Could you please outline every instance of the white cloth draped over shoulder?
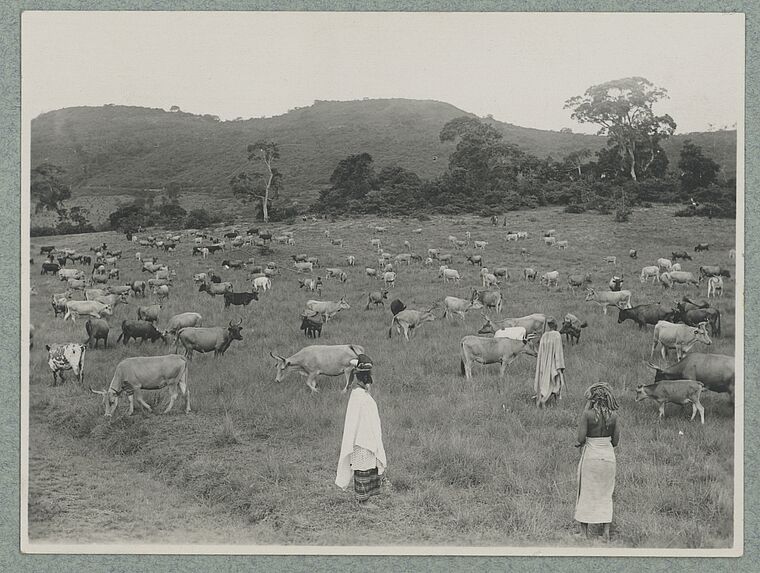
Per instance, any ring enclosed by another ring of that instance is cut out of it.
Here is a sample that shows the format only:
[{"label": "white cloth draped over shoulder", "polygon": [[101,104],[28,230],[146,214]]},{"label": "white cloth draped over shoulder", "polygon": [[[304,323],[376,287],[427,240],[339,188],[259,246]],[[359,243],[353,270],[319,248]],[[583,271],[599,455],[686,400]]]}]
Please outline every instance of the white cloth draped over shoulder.
[{"label": "white cloth draped over shoulder", "polygon": [[386,467],[386,456],[382,440],[381,426],[377,404],[368,392],[362,388],[354,388],[351,393],[346,412],[342,442],[335,483],[343,489],[347,488],[351,482],[353,471],[351,464],[351,460],[355,444],[373,453],[377,460],[378,474],[382,476]]}]

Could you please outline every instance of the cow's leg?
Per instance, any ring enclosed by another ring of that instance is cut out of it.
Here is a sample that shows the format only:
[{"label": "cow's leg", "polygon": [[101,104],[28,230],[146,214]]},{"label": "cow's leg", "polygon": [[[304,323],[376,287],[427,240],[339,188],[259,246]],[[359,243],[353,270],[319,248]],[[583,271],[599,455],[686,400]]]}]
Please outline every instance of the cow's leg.
[{"label": "cow's leg", "polygon": [[404,324],[403,327],[403,333],[406,340],[407,341],[409,341],[409,330],[410,330],[408,325]]},{"label": "cow's leg", "polygon": [[312,373],[307,376],[306,383],[307,385],[313,393],[315,393],[319,392],[319,391],[316,386],[316,379],[318,374],[316,373]]},{"label": "cow's leg", "polygon": [[661,402],[659,408],[659,417],[660,419],[664,417],[665,411],[665,402]]},{"label": "cow's leg", "polygon": [[603,305],[603,312],[606,317],[607,314],[607,307],[608,309],[607,305]]},{"label": "cow's leg", "polygon": [[56,386],[57,382],[57,375],[55,370],[52,371],[53,381],[52,386]]},{"label": "cow's leg", "polygon": [[133,394],[129,394],[128,397],[129,407],[128,414],[129,416],[133,415],[134,411],[134,398]]},{"label": "cow's leg", "polygon": [[134,392],[134,395],[139,404],[143,406],[148,412],[152,412],[152,409],[150,405],[143,399],[142,394],[140,390],[136,389]]},{"label": "cow's leg", "polygon": [[350,383],[351,379],[351,372],[353,371],[353,367],[352,366],[348,366],[345,370],[344,368],[344,374],[346,381],[345,387],[343,388],[342,393],[346,393]]}]

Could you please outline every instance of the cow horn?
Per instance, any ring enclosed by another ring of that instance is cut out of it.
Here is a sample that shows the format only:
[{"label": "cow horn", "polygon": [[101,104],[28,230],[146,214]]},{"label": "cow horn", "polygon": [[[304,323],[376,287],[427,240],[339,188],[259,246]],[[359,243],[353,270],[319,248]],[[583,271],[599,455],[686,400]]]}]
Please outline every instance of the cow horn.
[{"label": "cow horn", "polygon": [[239,326],[242,325],[243,320],[241,317],[238,322],[237,322],[235,326]]},{"label": "cow horn", "polygon": [[643,361],[647,366],[653,369],[658,370],[660,369],[649,361]]},{"label": "cow horn", "polygon": [[90,388],[91,392],[96,394],[101,395],[105,394],[107,392],[104,390],[94,390],[91,386]]}]

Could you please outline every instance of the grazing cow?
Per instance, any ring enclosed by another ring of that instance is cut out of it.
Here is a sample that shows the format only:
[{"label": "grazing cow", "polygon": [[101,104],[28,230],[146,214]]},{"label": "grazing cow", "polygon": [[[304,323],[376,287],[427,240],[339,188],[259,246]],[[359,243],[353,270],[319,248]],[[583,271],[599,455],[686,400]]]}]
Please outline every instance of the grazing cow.
[{"label": "grazing cow", "polygon": [[[506,369],[523,351],[530,356],[536,357],[537,353],[530,341],[537,337],[533,334],[527,334],[523,340],[515,340],[507,337],[491,338],[469,335],[462,338],[460,342],[460,370],[468,382],[472,382],[472,365],[476,362],[482,365],[497,363],[501,364],[499,380],[505,379]],[[500,392],[499,383],[496,388]]]},{"label": "grazing cow", "polygon": [[494,274],[489,272],[487,268],[483,267],[480,274],[482,282],[482,286],[485,288],[497,287],[500,284],[497,278]]},{"label": "grazing cow", "polygon": [[326,301],[308,300],[306,303],[306,309],[317,313],[321,314],[324,322],[329,320],[341,310],[346,310],[350,309],[350,306],[344,295],[339,301]]},{"label": "grazing cow", "polygon": [[664,258],[659,258],[657,261],[657,265],[661,273],[670,271],[672,268],[672,261],[668,259]]},{"label": "grazing cow", "polygon": [[544,284],[548,287],[553,286],[558,286],[559,272],[557,271],[553,271],[542,274],[540,280],[540,284]]},{"label": "grazing cow", "polygon": [[242,306],[248,306],[252,300],[258,300],[258,292],[243,292],[239,293],[229,292],[224,292],[224,307],[227,308],[231,305]]},{"label": "grazing cow", "polygon": [[393,316],[397,315],[400,312],[406,309],[406,305],[402,301],[398,299],[394,299],[390,304],[390,308]]},{"label": "grazing cow", "polygon": [[375,226],[374,229],[376,232],[381,233],[386,232],[388,229],[388,227],[384,226]]},{"label": "grazing cow", "polygon": [[575,315],[569,313],[564,316],[562,326],[559,332],[565,335],[568,342],[574,341],[578,345],[581,334],[581,329],[588,327],[586,321],[581,322]]},{"label": "grazing cow", "polygon": [[529,280],[534,282],[537,276],[537,271],[533,268],[528,267],[523,269],[523,276],[525,281]]},{"label": "grazing cow", "polygon": [[694,251],[697,252],[708,251],[709,249],[709,243],[699,243],[694,247]]},{"label": "grazing cow", "polygon": [[439,256],[438,254],[438,259],[441,263],[448,264],[452,263],[453,259],[453,255],[451,254],[440,254]]},{"label": "grazing cow", "polygon": [[439,255],[440,254],[438,249],[434,249],[430,248],[427,251],[428,258],[429,257],[433,259],[438,259]]},{"label": "grazing cow", "polygon": [[485,322],[478,332],[478,334],[494,334],[498,331],[506,328],[519,327],[523,327],[528,334],[534,333],[540,336],[544,333],[546,326],[547,319],[546,315],[537,313],[517,318],[508,318],[500,320],[494,320],[488,317],[485,313],[480,313]]},{"label": "grazing cow", "polygon": [[142,390],[158,390],[167,386],[171,386],[171,391],[169,403],[163,413],[167,413],[171,410],[180,391],[185,396],[185,412],[190,413],[187,361],[184,357],[175,354],[159,356],[143,356],[124,359],[117,365],[111,382],[107,390],[95,390],[90,388],[92,392],[103,396],[103,400],[105,407],[105,417],[110,418],[117,408],[120,395],[126,391],[129,402],[128,416],[134,414],[134,402],[135,398],[149,413],[153,409],[142,399]]},{"label": "grazing cow", "polygon": [[552,236],[548,236],[547,238],[546,235],[543,239],[546,246],[552,246],[556,244],[556,238]]},{"label": "grazing cow", "polygon": [[707,322],[710,326],[711,335],[717,336],[721,336],[721,315],[718,309],[709,307],[701,308],[687,302],[677,302],[674,311],[674,322],[681,322],[689,326],[695,327],[699,326],[702,322]]},{"label": "grazing cow", "polygon": [[368,293],[368,301],[365,310],[369,310],[371,304],[377,305],[382,305],[384,308],[384,299],[387,299],[388,291],[384,289],[381,291],[375,291]]},{"label": "grazing cow", "polygon": [[609,287],[612,292],[618,292],[621,290],[624,279],[622,276],[613,276],[610,280],[608,284]]},{"label": "grazing cow", "polygon": [[716,276],[721,276],[723,271],[720,266],[716,265],[704,265],[699,267],[699,276],[700,280],[703,278],[715,277]]},{"label": "grazing cow", "polygon": [[573,274],[568,276],[567,283],[572,292],[575,293],[575,288],[583,287],[586,283],[591,284],[592,282],[591,273],[586,273],[585,275],[579,274]]},{"label": "grazing cow", "polygon": [[189,360],[192,360],[193,352],[207,353],[213,351],[215,358],[223,355],[234,340],[243,341],[241,333],[242,327],[242,318],[235,324],[230,320],[228,327],[188,327],[180,329],[177,333],[176,340],[176,347],[175,352],[179,352],[180,345],[184,347],[185,355]]},{"label": "grazing cow", "polygon": [[502,309],[502,294],[500,291],[486,290],[479,290],[473,287],[472,289],[470,300],[473,301],[478,300],[485,308],[493,308],[496,312],[500,314]]},{"label": "grazing cow", "polygon": [[483,309],[483,304],[476,298],[474,298],[469,300],[451,296],[446,296],[444,299],[444,305],[443,318],[448,318],[452,315],[457,315],[463,322],[465,319],[465,313],[471,309]]},{"label": "grazing cow", "polygon": [[355,257],[352,255],[350,255],[346,257],[346,261],[348,266],[355,266]]},{"label": "grazing cow", "polygon": [[518,231],[517,233],[519,241],[520,240],[526,240],[528,237],[528,232],[522,231]]},{"label": "grazing cow", "polygon": [[133,337],[136,341],[139,337],[141,345],[147,339],[154,343],[157,339],[165,340],[164,336],[161,332],[157,330],[153,322],[141,320],[124,320],[121,325],[122,331],[117,340],[117,343],[123,339],[123,344],[126,345]]},{"label": "grazing cow", "polygon": [[131,289],[135,296],[139,295],[143,297],[145,296],[146,282],[141,280],[137,280],[139,281],[134,281],[131,285]]},{"label": "grazing cow", "polygon": [[177,332],[181,329],[188,327],[198,327],[202,325],[202,317],[199,313],[193,312],[186,312],[184,313],[176,314],[169,319],[167,326],[161,333],[165,340],[166,340],[169,335],[175,336],[175,344]]},{"label": "grazing cow", "polygon": [[686,353],[688,353],[697,342],[701,342],[707,345],[711,345],[711,340],[706,330],[707,322],[703,322],[696,328],[683,324],[676,324],[666,321],[660,321],[655,325],[652,348],[650,355],[650,360],[652,359],[654,352],[659,344],[661,347],[661,353],[663,360],[667,361],[667,351],[675,348],[677,360],[681,360]]},{"label": "grazing cow", "polygon": [[640,283],[648,282],[648,278],[652,277],[654,279],[653,282],[659,282],[660,278],[660,272],[658,266],[646,266],[642,268],[640,276]]},{"label": "grazing cow", "polygon": [[592,288],[588,288],[585,300],[587,302],[593,302],[602,306],[604,314],[607,315],[607,307],[610,306],[620,308],[631,308],[631,291],[627,290],[622,290],[618,292],[607,291],[605,292],[597,292]]},{"label": "grazing cow", "polygon": [[106,289],[109,294],[114,294],[126,296],[130,295],[131,289],[131,285],[114,285],[110,286]]},{"label": "grazing cow", "polygon": [[54,250],[55,252],[55,246],[41,246],[40,249],[39,253],[40,255],[52,253]]},{"label": "grazing cow", "polygon": [[669,272],[661,273],[660,280],[664,288],[672,288],[674,284],[682,284],[686,286],[690,284],[698,285],[700,283],[700,279],[696,278],[693,273],[682,271],[671,271]]},{"label": "grazing cow", "polygon": [[681,264],[679,263],[674,263],[672,266],[671,271],[669,272],[677,271],[681,271],[682,269]]},{"label": "grazing cow", "polygon": [[474,241],[474,248],[477,249],[486,249],[484,248],[488,245],[488,241]]},{"label": "grazing cow", "polygon": [[505,241],[509,242],[512,241],[518,241],[519,237],[517,233],[510,232],[508,233],[507,233],[505,237]]},{"label": "grazing cow", "polygon": [[297,279],[299,284],[299,288],[305,288],[311,292],[317,291],[321,292],[321,288],[323,285],[321,277],[317,277],[316,279]]},{"label": "grazing cow", "polygon": [[444,283],[448,282],[452,280],[459,282],[461,278],[458,272],[454,269],[445,268],[441,268],[439,273],[439,277],[443,277]]},{"label": "grazing cow", "polygon": [[617,264],[617,260],[616,256],[607,256],[603,257],[603,262],[609,264],[615,265]]},{"label": "grazing cow", "polygon": [[396,255],[395,260],[398,265],[402,262],[406,262],[408,266],[409,265],[410,265],[412,257],[411,253],[404,253]]},{"label": "grazing cow", "polygon": [[368,277],[372,277],[377,278],[377,270],[373,268],[367,267],[365,267],[365,273]]},{"label": "grazing cow", "polygon": [[297,263],[300,262],[306,262],[308,258],[308,254],[294,254],[296,255],[291,255],[292,260]]},{"label": "grazing cow", "polygon": [[85,300],[95,300],[98,298],[106,295],[106,291],[102,289],[85,289],[84,292]]},{"label": "grazing cow", "polygon": [[81,385],[83,378],[84,361],[86,350],[86,345],[75,343],[68,343],[66,344],[58,344],[46,345],[46,349],[48,353],[48,363],[53,375],[53,381],[52,385],[56,386],[59,377],[61,383],[65,382],[63,372],[71,369]]},{"label": "grazing cow", "polygon": [[495,268],[492,274],[498,278],[502,278],[505,280],[509,280],[509,275],[508,268],[506,267],[499,267]]},{"label": "grazing cow", "polygon": [[675,251],[671,253],[672,261],[677,261],[679,258],[683,260],[692,260],[692,257],[685,251]]},{"label": "grazing cow", "polygon": [[109,295],[98,296],[93,299],[106,305],[108,305],[114,308],[120,304],[128,304],[128,300],[124,294],[119,295],[117,294],[107,294]]},{"label": "grazing cow", "polygon": [[435,316],[432,311],[437,306],[434,303],[429,309],[422,311],[406,309],[394,315],[388,333],[388,338],[391,338],[394,325],[399,334],[403,333],[406,340],[409,341],[409,332],[419,327],[426,322],[435,321]]},{"label": "grazing cow", "polygon": [[75,280],[80,280],[84,279],[85,275],[84,271],[77,269],[61,269],[56,273],[61,281],[72,279]]},{"label": "grazing cow", "polygon": [[277,365],[276,382],[281,382],[289,371],[295,371],[306,377],[306,385],[313,393],[318,391],[316,383],[318,375],[335,376],[344,375],[346,382],[343,392],[347,391],[358,356],[364,353],[364,348],[358,345],[346,344],[344,345],[314,345],[305,347],[288,358],[270,352],[270,356],[275,359]]},{"label": "grazing cow", "polygon": [[70,317],[74,323],[77,316],[81,315],[85,316],[89,316],[93,318],[101,318],[104,316],[111,316],[113,313],[111,305],[104,304],[97,301],[75,301],[69,300],[66,304],[66,313],[64,317],[64,321]]},{"label": "grazing cow", "polygon": [[155,285],[152,292],[156,296],[159,301],[163,301],[169,297],[169,285]]},{"label": "grazing cow", "polygon": [[395,272],[391,271],[387,271],[389,272],[384,272],[383,277],[383,281],[386,287],[390,287],[391,288],[395,286],[395,281],[397,276]]},{"label": "grazing cow", "polygon": [[159,313],[162,308],[162,304],[155,304],[147,306],[142,306],[138,307],[137,316],[138,320],[145,320],[151,322],[157,323],[159,319]]},{"label": "grazing cow", "polygon": [[193,283],[198,284],[202,282],[207,282],[209,279],[207,273],[197,273],[193,275]]},{"label": "grazing cow", "polygon": [[635,249],[630,249],[629,252],[629,257],[632,259],[636,259],[637,257],[637,250]]},{"label": "grazing cow", "polygon": [[467,254],[466,259],[468,261],[473,265],[477,264],[480,267],[482,267],[482,256],[480,255],[468,255]]},{"label": "grazing cow", "polygon": [[243,269],[245,265],[244,261],[240,260],[223,260],[222,263],[222,267],[228,269],[232,268],[237,269]]},{"label": "grazing cow", "polygon": [[[266,276],[258,276],[252,279],[252,289],[256,292],[260,291],[265,292],[271,289],[271,279]],[[318,282],[321,287],[321,278]]]},{"label": "grazing cow", "polygon": [[43,262],[41,268],[41,275],[50,273],[50,274],[54,275],[61,270],[61,266],[57,263]]},{"label": "grazing cow", "polygon": [[637,323],[640,329],[645,328],[647,324],[655,325],[660,321],[671,321],[675,318],[673,309],[666,307],[659,303],[637,305],[631,308],[620,308],[618,316],[618,324],[622,323],[626,320],[630,319]]},{"label": "grazing cow", "polygon": [[303,331],[307,338],[314,338],[321,337],[322,323],[317,312],[310,315],[304,314],[301,315],[302,321],[299,329]]},{"label": "grazing cow", "polygon": [[424,265],[426,266],[430,266],[434,264],[434,259],[433,259],[430,257],[426,257],[424,261]]},{"label": "grazing cow", "polygon": [[722,299],[724,286],[723,281],[723,277],[718,276],[716,277],[709,277],[708,282],[707,298],[720,296]]},{"label": "grazing cow", "polygon": [[200,283],[198,292],[205,292],[211,296],[222,295],[227,292],[232,292],[233,286],[231,282],[224,282],[220,283]]},{"label": "grazing cow", "polygon": [[557,241],[556,246],[559,248],[557,249],[563,250],[567,248],[568,246],[568,242],[567,240]]},{"label": "grazing cow", "polygon": [[699,353],[695,352],[688,354],[678,362],[666,368],[659,368],[650,362],[646,363],[655,370],[655,383],[662,380],[681,379],[697,380],[703,383],[708,390],[718,393],[729,393],[732,403],[734,399],[735,383],[735,357],[725,355]]},{"label": "grazing cow", "polygon": [[314,266],[312,262],[294,262],[294,267],[297,272],[309,272],[309,273],[313,272],[313,268]]},{"label": "grazing cow", "polygon": [[736,259],[736,250],[737,249],[734,248],[730,249],[728,255],[730,260],[731,259]]},{"label": "grazing cow", "polygon": [[655,400],[659,405],[659,417],[663,418],[665,411],[665,407],[666,403],[672,403],[684,406],[688,404],[692,404],[692,411],[691,420],[693,421],[698,410],[702,424],[704,424],[704,408],[700,402],[700,396],[704,386],[701,382],[693,380],[664,380],[647,384],[639,384],[637,388],[636,402],[650,398]]}]

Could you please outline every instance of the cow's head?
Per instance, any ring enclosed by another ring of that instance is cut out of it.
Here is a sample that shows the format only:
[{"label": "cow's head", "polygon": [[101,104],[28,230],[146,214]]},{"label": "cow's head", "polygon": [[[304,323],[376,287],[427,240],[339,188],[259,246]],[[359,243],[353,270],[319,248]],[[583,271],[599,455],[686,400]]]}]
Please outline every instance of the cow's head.
[{"label": "cow's head", "polygon": [[119,394],[125,390],[118,392],[109,387],[107,390],[94,390],[91,386],[90,388],[91,392],[102,396],[102,400],[105,408],[104,416],[107,418],[111,417],[117,408],[119,399]]},{"label": "cow's head", "polygon": [[339,304],[339,309],[343,309],[347,310],[350,309],[350,305],[347,300],[344,294],[340,299]]},{"label": "cow's head", "polygon": [[238,340],[242,341],[243,340],[241,332],[242,330],[242,317],[235,325],[231,320],[229,323],[228,329],[229,336],[231,340]]},{"label": "cow's head", "polygon": [[707,332],[707,320],[699,323],[698,327],[694,329],[694,334],[697,341],[709,345],[711,344],[711,340]]},{"label": "cow's head", "polygon": [[270,356],[276,360],[277,371],[275,381],[277,383],[281,382],[284,376],[286,370],[290,364],[287,359],[278,355],[274,355],[270,350]]},{"label": "cow's head", "polygon": [[631,316],[629,312],[627,311],[630,309],[618,307],[619,308],[618,321],[617,319],[618,324],[622,323],[626,319],[630,317]]},{"label": "cow's head", "polygon": [[100,312],[101,317],[104,316],[111,316],[113,315],[113,311],[112,306],[109,304],[104,306],[104,307]]},{"label": "cow's head", "polygon": [[649,393],[647,392],[647,388],[649,388],[655,384],[638,384],[636,391],[636,396],[635,401],[638,402],[646,399],[650,397]]},{"label": "cow's head", "polygon": [[497,329],[491,320],[484,313],[480,313],[482,317],[485,321],[482,327],[478,330],[478,334],[490,335],[495,334]]},{"label": "cow's head", "polygon": [[203,282],[199,285],[199,289],[198,292],[203,292],[208,290],[208,286],[207,283]]},{"label": "cow's head", "polygon": [[585,300],[586,302],[591,301],[596,295],[596,291],[592,288],[587,288],[587,292]]}]

